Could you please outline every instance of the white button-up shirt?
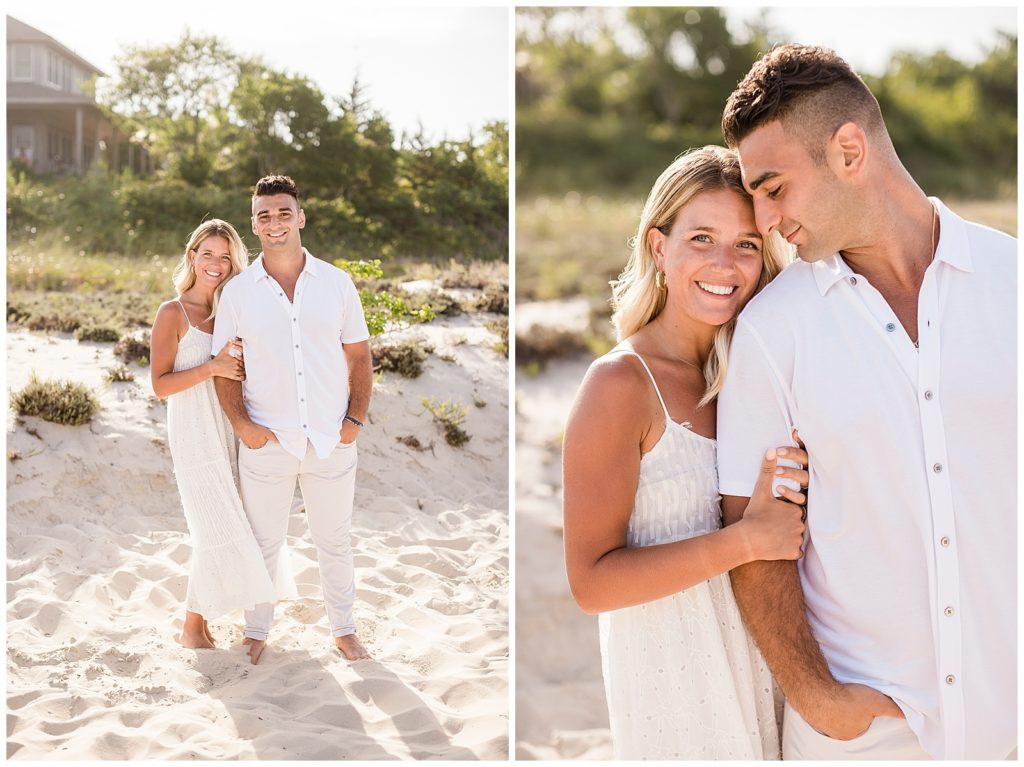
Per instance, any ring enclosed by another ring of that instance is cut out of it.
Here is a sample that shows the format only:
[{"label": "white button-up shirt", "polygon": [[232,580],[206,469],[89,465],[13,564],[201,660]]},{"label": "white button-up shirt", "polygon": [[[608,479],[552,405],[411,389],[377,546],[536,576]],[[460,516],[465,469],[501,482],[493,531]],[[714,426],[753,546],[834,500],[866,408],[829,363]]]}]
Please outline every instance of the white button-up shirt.
[{"label": "white button-up shirt", "polygon": [[242,338],[246,375],[242,391],[248,414],[253,421],[274,431],[284,449],[300,459],[305,455],[308,439],[319,458],[327,457],[340,440],[340,427],[349,405],[349,369],[342,345],[368,340],[369,336],[359,296],[351,279],[344,271],[317,259],[304,249],[305,263],[295,287],[292,302],[264,267],[262,253],[245,271],[226,284],[220,297],[213,338],[214,354],[235,335]]},{"label": "white button-up shirt", "polygon": [[725,384],[717,405],[721,494],[750,497],[765,448],[790,443],[790,429],[797,427],[810,455],[808,542],[799,567],[810,625],[834,676],[841,682],[864,683],[894,698],[929,755],[947,759],[1003,759],[1017,746],[1016,454],[1016,239],[961,219],[933,198],[941,219],[940,241],[919,293],[919,352],[880,293],[837,255],[817,263],[795,262],[748,304],[737,322]]}]

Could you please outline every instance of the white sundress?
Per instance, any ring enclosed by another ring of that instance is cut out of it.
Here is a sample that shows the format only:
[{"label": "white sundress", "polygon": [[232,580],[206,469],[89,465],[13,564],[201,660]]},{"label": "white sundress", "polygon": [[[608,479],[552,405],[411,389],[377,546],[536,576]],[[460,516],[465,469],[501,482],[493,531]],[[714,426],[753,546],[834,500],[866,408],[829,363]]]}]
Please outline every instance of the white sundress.
[{"label": "white sundress", "polygon": [[[168,440],[178,487],[192,545],[191,565],[185,608],[210,620],[240,608],[249,609],[260,603],[276,601],[275,590],[258,544],[243,510],[236,484],[237,451],[233,430],[219,403],[212,378],[167,398]],[[190,328],[179,341],[173,372],[189,369],[208,361],[211,356],[212,336],[192,325],[185,312]]]},{"label": "white sundress", "polygon": [[[698,759],[778,759],[780,755],[779,729],[782,701],[766,663],[742,623],[727,574],[720,574],[671,596],[640,605],[602,613],[599,617],[600,643],[614,754],[617,759],[693,760]],[[618,348],[639,358],[651,380],[664,411],[665,431],[653,449],[642,457],[634,507],[628,525],[627,546],[649,546],[686,539],[721,529],[721,513],[718,489],[715,440],[705,438],[670,418],[661,393],[644,359],[629,348]]]}]

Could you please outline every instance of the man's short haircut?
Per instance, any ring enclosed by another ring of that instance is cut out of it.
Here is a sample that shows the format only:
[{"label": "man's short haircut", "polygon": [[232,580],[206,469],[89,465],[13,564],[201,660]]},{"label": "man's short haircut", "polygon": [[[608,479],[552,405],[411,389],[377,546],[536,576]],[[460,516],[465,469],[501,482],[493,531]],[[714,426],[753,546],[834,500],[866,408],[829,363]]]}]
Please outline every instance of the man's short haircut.
[{"label": "man's short haircut", "polygon": [[772,49],[756,62],[729,97],[723,114],[722,129],[726,144],[733,148],[757,129],[776,120],[781,121],[786,132],[799,137],[817,163],[824,164],[826,143],[840,126],[848,122],[858,123],[868,134],[885,129],[878,102],[860,77],[832,50],[818,47],[789,44]]},{"label": "man's short haircut", "polygon": [[253,198],[281,194],[287,194],[296,199],[296,204],[298,203],[299,191],[297,186],[291,178],[285,175],[269,175],[263,177],[256,182],[253,193]]}]

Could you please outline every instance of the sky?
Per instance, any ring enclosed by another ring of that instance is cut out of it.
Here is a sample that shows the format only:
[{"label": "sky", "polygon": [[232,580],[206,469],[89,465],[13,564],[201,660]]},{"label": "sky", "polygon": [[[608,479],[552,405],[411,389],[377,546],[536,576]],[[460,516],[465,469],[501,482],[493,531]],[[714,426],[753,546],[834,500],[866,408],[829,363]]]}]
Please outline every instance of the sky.
[{"label": "sky", "polygon": [[309,77],[326,95],[347,95],[357,74],[372,105],[386,115],[397,136],[403,131],[415,132],[421,123],[428,137],[460,139],[489,121],[509,119],[510,18],[508,9],[495,7],[451,8],[346,7],[342,3],[317,0],[226,2],[222,0],[179,0],[157,3],[116,0],[73,4],[64,0],[5,0],[6,13],[46,33],[108,74],[116,72],[115,58],[125,45],[142,46],[165,44],[179,39],[187,27],[196,33],[217,35],[239,54],[261,54],[273,67]]},{"label": "sky", "polygon": [[883,72],[892,53],[898,49],[929,54],[941,48],[961,61],[975,62],[997,41],[996,29],[1017,33],[1017,11],[1011,7],[855,7],[830,4],[824,7],[765,7],[747,6],[729,8],[727,17],[734,32],[741,32],[744,20],[754,20],[763,9],[772,28],[787,33],[785,41],[831,47],[856,70],[864,74],[878,75]]}]

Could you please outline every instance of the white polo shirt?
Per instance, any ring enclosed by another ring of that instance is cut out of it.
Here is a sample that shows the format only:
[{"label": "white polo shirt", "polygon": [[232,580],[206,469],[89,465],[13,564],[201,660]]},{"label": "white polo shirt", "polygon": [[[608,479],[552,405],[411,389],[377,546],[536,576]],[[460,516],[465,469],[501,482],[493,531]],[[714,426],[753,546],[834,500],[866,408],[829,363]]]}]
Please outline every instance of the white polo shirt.
[{"label": "white polo shirt", "polygon": [[1016,239],[961,219],[932,197],[941,219],[940,242],[919,294],[919,352],[882,296],[837,255],[818,263],[795,262],[748,304],[738,320],[725,385],[718,403],[718,451],[721,494],[750,497],[765,448],[790,443],[790,430],[797,426],[810,454],[808,543],[799,567],[811,627],[837,680],[866,684],[894,698],[929,755],[945,759],[1004,759],[1017,745],[1016,405]]},{"label": "white polo shirt", "polygon": [[234,336],[242,337],[246,374],[242,394],[251,420],[272,430],[286,451],[301,459],[310,441],[319,459],[327,457],[340,440],[339,430],[349,405],[349,372],[343,345],[368,340],[369,334],[357,290],[347,273],[314,257],[304,249],[305,262],[290,303],[281,287],[264,269],[262,254],[243,272],[225,285],[219,302],[212,345],[215,354]]}]

